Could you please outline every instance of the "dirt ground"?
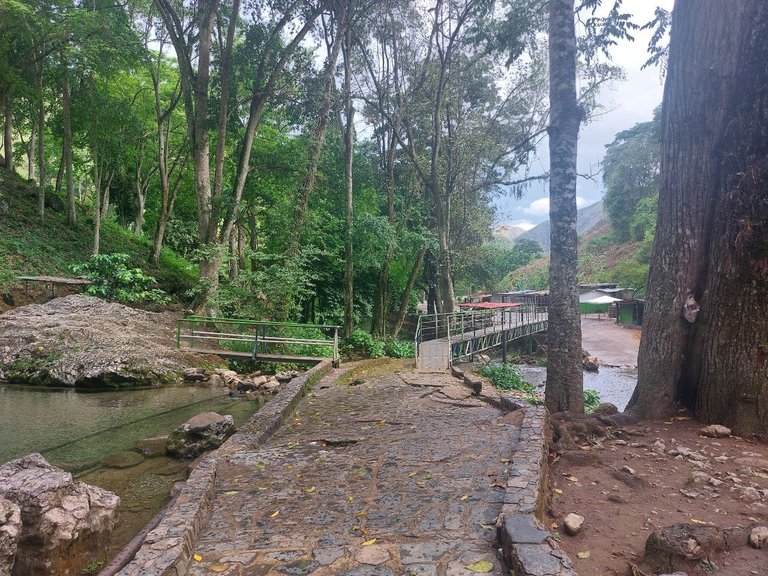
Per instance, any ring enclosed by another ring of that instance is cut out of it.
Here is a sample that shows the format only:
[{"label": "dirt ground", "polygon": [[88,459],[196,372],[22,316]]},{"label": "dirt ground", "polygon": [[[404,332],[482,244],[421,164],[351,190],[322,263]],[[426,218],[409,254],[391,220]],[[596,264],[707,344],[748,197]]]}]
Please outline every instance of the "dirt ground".
[{"label": "dirt ground", "polygon": [[[758,439],[703,437],[699,432],[701,424],[682,413],[677,418],[664,422],[643,422],[620,429],[608,429],[606,438],[598,432],[578,442],[575,448],[553,456],[550,481],[551,499],[548,523],[573,561],[580,576],[643,576],[679,572],[692,576],[768,576],[768,549],[754,549],[746,543],[752,526],[768,526],[768,444]],[[601,365],[635,366],[640,331],[618,328],[608,320],[589,320],[583,322],[584,348],[601,359]],[[687,533],[680,541],[693,560],[681,559],[672,567],[657,551],[644,556],[646,542],[651,534],[674,524],[688,524],[695,530],[712,526],[722,529],[743,528],[727,539],[728,549],[719,551],[707,547],[700,534]],[[570,512],[585,517],[581,532],[570,537],[563,531],[563,519]]]}]

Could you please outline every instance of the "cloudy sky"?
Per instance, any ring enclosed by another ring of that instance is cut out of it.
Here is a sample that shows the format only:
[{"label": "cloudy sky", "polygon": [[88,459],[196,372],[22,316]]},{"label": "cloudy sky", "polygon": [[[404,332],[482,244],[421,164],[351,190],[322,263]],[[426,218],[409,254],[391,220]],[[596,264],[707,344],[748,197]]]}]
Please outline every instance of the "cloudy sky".
[{"label": "cloudy sky", "polygon": [[[625,70],[626,79],[602,90],[599,99],[606,112],[588,125],[582,127],[579,138],[578,167],[580,174],[596,173],[604,155],[605,145],[612,142],[616,133],[629,128],[637,123],[650,120],[655,107],[662,102],[663,82],[658,68],[640,69],[648,57],[647,46],[651,31],[634,31],[635,42],[622,41],[611,50],[614,62]],[[502,196],[496,201],[498,221],[528,228],[548,218],[548,185],[544,183],[534,183],[519,200],[510,196]],[[624,0],[623,8],[634,16],[634,21],[642,24],[651,20],[657,5],[671,11],[673,0]],[[579,178],[577,185],[577,204],[581,207],[597,202],[603,195],[602,177],[598,175],[595,181]],[[530,168],[530,174],[545,172],[548,167],[547,143],[545,139],[539,146],[537,157],[533,161]]]}]

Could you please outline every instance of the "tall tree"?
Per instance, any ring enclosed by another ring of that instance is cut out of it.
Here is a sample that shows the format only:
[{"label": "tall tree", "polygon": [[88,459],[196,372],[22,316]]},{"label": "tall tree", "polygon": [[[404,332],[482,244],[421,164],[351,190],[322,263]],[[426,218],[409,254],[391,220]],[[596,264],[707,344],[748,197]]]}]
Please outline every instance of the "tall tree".
[{"label": "tall tree", "polygon": [[[647,418],[660,418],[674,412],[678,400],[693,410],[700,420],[728,425],[740,433],[768,433],[768,249],[768,69],[768,4],[761,0],[742,0],[726,3],[715,0],[677,0],[673,13],[667,75],[661,121],[661,181],[658,218],[646,305],[645,321],[638,362],[638,384],[628,407],[631,412]],[[682,310],[691,294],[701,308],[693,323],[683,318]]]},{"label": "tall tree", "polygon": [[550,152],[550,276],[547,375],[545,394],[546,406],[553,412],[566,411],[583,412],[584,408],[581,354],[581,334],[577,280],[576,184],[577,142],[582,113],[576,96],[576,61],[577,55],[574,16],[574,0],[550,0],[549,5],[550,103],[549,148]]}]

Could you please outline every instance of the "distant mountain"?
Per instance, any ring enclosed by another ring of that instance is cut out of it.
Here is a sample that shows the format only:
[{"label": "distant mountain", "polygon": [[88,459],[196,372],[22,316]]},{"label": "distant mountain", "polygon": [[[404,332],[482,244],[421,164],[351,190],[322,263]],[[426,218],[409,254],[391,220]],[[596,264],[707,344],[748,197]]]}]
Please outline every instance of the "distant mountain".
[{"label": "distant mountain", "polygon": [[[607,217],[604,208],[603,201],[601,200],[596,203],[581,209],[577,213],[577,233],[579,236],[586,233],[598,225]],[[528,239],[536,241],[541,245],[545,253],[548,253],[550,249],[550,223],[548,219],[533,228],[519,235],[517,239]]]},{"label": "distant mountain", "polygon": [[510,240],[514,240],[524,233],[525,233],[525,229],[523,228],[504,223],[500,223],[495,226],[492,232],[494,237],[501,237],[506,238]]}]

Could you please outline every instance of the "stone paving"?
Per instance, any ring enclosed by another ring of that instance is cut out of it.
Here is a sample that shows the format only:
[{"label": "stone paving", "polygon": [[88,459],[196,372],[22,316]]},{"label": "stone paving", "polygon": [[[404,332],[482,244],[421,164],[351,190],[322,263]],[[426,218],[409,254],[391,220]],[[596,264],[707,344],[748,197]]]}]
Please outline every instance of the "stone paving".
[{"label": "stone paving", "polygon": [[337,384],[338,369],[319,381],[272,438],[256,447],[243,446],[218,458],[211,514],[193,546],[194,558],[187,573],[196,576],[215,574],[245,576],[300,575],[387,576],[460,576],[476,574],[466,567],[483,560],[493,564],[492,574],[505,574],[497,551],[496,522],[504,501],[512,456],[519,437],[522,415],[518,412],[507,413],[470,395],[471,391],[449,375],[391,374],[353,385]]}]

